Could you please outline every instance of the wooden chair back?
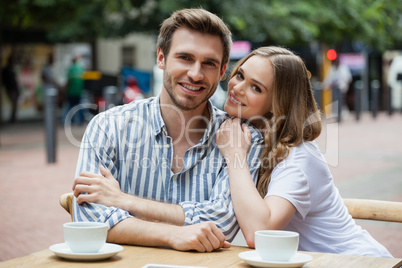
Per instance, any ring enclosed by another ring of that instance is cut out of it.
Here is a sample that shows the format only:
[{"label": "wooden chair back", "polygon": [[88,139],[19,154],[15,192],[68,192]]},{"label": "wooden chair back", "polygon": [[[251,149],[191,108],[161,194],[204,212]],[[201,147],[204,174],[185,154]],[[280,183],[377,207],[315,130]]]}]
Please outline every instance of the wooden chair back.
[{"label": "wooden chair back", "polygon": [[[344,198],[344,202],[352,218],[356,219],[360,219],[381,221],[394,222],[398,222],[402,223],[402,202],[388,201],[366,199],[362,199]],[[60,196],[59,202],[61,206],[71,215],[71,219],[73,220],[73,207],[72,203],[73,197],[73,193],[65,193]]]},{"label": "wooden chair back", "polygon": [[72,221],[73,219],[73,207],[72,203],[73,199],[73,193],[65,193],[61,195],[59,199],[60,205],[70,214],[71,218]]},{"label": "wooden chair back", "polygon": [[398,222],[402,223],[402,202],[388,201],[377,200],[365,199],[358,199],[344,198],[344,202],[347,207],[350,214],[354,219],[360,219],[381,221],[394,222]]}]

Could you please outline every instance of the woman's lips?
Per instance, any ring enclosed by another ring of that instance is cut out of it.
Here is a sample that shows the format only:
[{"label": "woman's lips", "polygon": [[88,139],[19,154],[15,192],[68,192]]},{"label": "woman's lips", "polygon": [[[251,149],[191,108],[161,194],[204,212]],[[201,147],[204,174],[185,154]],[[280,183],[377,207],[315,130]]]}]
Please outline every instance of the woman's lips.
[{"label": "woman's lips", "polygon": [[234,104],[237,105],[241,106],[245,106],[245,104],[244,104],[237,99],[234,95],[230,94],[229,97],[229,101]]}]

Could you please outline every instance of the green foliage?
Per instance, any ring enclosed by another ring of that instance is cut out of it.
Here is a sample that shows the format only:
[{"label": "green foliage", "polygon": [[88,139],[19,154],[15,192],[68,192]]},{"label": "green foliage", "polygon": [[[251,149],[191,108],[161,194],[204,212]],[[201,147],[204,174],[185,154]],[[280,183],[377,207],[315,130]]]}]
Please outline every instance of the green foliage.
[{"label": "green foliage", "polygon": [[220,16],[230,27],[236,39],[243,39],[261,43],[274,43],[284,45],[304,44],[315,40],[331,45],[336,45],[347,39],[361,42],[381,50],[394,46],[402,41],[402,6],[398,0],[334,0],[330,1],[314,0],[207,0],[54,0],[0,0],[1,6],[6,8],[0,8],[0,27],[39,28],[46,29],[51,39],[57,41],[86,41],[93,40],[99,37],[120,37],[132,32],[146,31],[157,34],[160,23],[175,10],[183,8],[196,7],[202,7]]},{"label": "green foliage", "polygon": [[401,34],[397,35],[393,34],[402,32],[402,24],[395,21],[401,21],[402,5],[396,0],[334,0],[330,1],[312,0],[290,0],[286,1],[274,0],[256,0],[252,1],[232,0],[228,6],[237,6],[241,8],[231,9],[229,21],[234,33],[244,39],[289,45],[309,42],[315,40],[332,45],[336,45],[346,39],[363,42],[380,50],[390,47],[402,41]]}]

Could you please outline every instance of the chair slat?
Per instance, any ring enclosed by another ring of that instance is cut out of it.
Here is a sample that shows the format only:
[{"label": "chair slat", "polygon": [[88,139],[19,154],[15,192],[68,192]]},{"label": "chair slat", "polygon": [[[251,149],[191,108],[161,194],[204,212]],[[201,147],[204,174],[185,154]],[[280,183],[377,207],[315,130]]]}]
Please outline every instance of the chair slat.
[{"label": "chair slat", "polygon": [[386,201],[379,200],[361,199],[344,198],[345,205],[347,206],[349,212],[354,219],[362,219],[382,221],[395,222],[402,222],[402,202]]},{"label": "chair slat", "polygon": [[61,195],[59,199],[60,205],[70,214],[72,221],[73,219],[73,208],[72,203],[73,197],[73,193],[65,193]]}]

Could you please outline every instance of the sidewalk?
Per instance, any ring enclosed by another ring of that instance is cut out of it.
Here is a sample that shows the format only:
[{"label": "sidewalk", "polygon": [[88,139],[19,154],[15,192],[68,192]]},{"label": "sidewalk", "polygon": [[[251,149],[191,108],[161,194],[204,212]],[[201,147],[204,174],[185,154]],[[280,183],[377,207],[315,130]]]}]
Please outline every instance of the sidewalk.
[{"label": "sidewalk", "polygon": [[[0,216],[0,261],[24,255],[47,248],[53,244],[63,242],[62,223],[70,221],[70,216],[59,206],[58,199],[61,194],[71,190],[79,148],[71,143],[62,128],[58,129],[57,163],[53,164],[46,164],[45,134],[43,122],[20,122],[14,125],[3,125],[0,131]],[[336,184],[343,197],[369,198],[402,201],[402,114],[396,113],[391,117],[381,113],[375,120],[368,114],[362,115],[361,120],[356,122],[354,118],[345,118],[341,124],[332,123],[324,124],[324,131],[318,142],[328,162]],[[360,222],[374,237],[387,247],[395,257],[402,257],[402,247],[398,244],[402,239],[402,224],[392,223]],[[74,141],[80,141],[86,127],[79,127],[72,130]]]},{"label": "sidewalk", "polygon": [[[59,197],[62,193],[71,191],[79,148],[72,145],[67,139],[63,129],[59,128],[57,134],[57,145],[56,164],[47,164],[44,126],[42,122],[26,122],[13,125],[5,125],[0,132],[0,187],[1,191],[0,198],[0,213],[2,217],[0,221],[0,261],[28,254],[48,247],[54,243],[64,242],[62,224],[71,220],[69,216],[59,204]],[[72,129],[76,137],[80,141],[85,127]]]}]

